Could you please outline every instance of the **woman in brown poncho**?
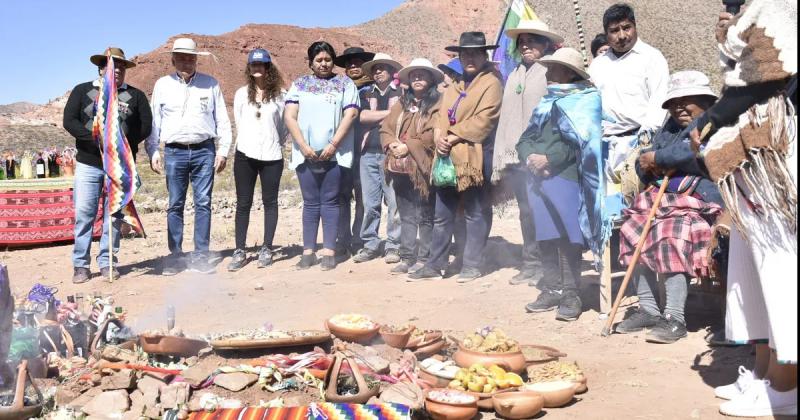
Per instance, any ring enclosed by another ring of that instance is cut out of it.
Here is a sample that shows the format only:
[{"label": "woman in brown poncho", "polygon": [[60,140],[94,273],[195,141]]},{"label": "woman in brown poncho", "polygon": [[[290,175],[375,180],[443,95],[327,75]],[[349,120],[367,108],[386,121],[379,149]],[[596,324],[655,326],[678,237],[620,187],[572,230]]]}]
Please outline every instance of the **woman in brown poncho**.
[{"label": "woman in brown poncho", "polygon": [[[434,141],[434,126],[438,116],[440,96],[436,86],[443,81],[443,73],[432,65],[428,59],[417,58],[399,72],[399,81],[409,87],[390,111],[381,127],[381,143],[387,155],[386,162],[387,177],[391,178],[401,221],[400,254],[401,262],[392,269],[391,273],[400,274],[421,268],[428,260],[433,229],[434,196],[430,192],[429,182],[435,146]],[[418,249],[416,241],[418,233],[420,241]]]}]

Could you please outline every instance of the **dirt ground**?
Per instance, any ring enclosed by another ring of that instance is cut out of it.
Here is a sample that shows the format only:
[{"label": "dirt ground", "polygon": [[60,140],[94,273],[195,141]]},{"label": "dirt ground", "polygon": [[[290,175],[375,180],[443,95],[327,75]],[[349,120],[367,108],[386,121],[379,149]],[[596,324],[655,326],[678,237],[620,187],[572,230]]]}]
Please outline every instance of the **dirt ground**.
[{"label": "dirt ground", "polygon": [[[587,418],[592,419],[713,419],[721,417],[712,387],[734,381],[738,365],[751,366],[750,348],[710,348],[704,340],[708,326],[720,323],[719,300],[709,295],[691,293],[687,312],[690,335],[672,346],[645,343],[643,334],[599,337],[604,321],[599,318],[598,277],[587,262],[582,291],[585,313],[573,324],[556,321],[553,313],[527,314],[523,306],[537,296],[537,290],[526,285],[512,286],[508,284],[520,252],[521,240],[515,208],[496,216],[486,256],[493,263],[492,272],[470,284],[457,284],[454,279],[408,284],[403,277],[389,275],[389,266],[380,259],[361,264],[345,261],[336,270],[322,273],[318,267],[299,272],[294,267],[301,249],[301,210],[296,207],[282,209],[275,244],[283,247],[286,256],[267,269],[258,269],[254,261],[235,274],[225,271],[234,244],[232,215],[215,212],[213,221],[212,248],[222,256],[216,275],[197,275],[186,272],[174,277],[160,277],[160,258],[167,253],[165,213],[152,213],[142,218],[149,235],[146,239],[124,239],[119,257],[123,278],[112,284],[96,277],[84,285],[71,284],[71,244],[3,251],[0,257],[8,265],[13,292],[22,294],[37,282],[59,287],[59,297],[78,292],[109,294],[128,311],[128,324],[139,331],[165,326],[165,307],[169,304],[176,306],[177,324],[190,333],[221,332],[271,323],[278,329],[323,329],[323,319],[340,312],[363,312],[379,322],[399,324],[410,322],[422,328],[468,331],[487,325],[498,326],[523,343],[550,345],[563,351],[580,364],[588,376],[589,391],[567,408],[546,410],[545,419]],[[253,211],[248,244],[261,243],[262,215]],[[183,249],[191,250],[191,215],[187,215],[186,241]],[[91,251],[96,256],[97,242]]]}]

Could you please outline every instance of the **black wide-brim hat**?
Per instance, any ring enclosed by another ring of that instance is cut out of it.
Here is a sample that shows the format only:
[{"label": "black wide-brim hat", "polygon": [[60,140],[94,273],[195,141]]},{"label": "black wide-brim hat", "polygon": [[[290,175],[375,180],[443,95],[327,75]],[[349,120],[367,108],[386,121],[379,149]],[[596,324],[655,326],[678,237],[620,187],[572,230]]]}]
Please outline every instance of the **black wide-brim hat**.
[{"label": "black wide-brim hat", "polygon": [[347,62],[353,59],[361,59],[365,63],[371,61],[374,57],[376,53],[366,52],[362,47],[350,47],[345,49],[341,55],[337,56],[334,60],[334,65],[344,68]]},{"label": "black wide-brim hat", "polygon": [[497,49],[499,45],[486,45],[486,35],[482,32],[465,32],[460,35],[459,41],[459,45],[455,46],[449,46],[445,47],[445,50],[453,52],[459,52],[465,49],[481,49],[486,50]]}]

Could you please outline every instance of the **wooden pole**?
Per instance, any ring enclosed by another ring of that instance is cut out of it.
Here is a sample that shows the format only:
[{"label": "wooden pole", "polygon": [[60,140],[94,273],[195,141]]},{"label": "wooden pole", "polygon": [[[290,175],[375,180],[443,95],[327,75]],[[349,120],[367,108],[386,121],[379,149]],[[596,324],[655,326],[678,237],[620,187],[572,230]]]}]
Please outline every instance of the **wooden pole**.
[{"label": "wooden pole", "polygon": [[635,268],[650,229],[657,210],[664,194],[671,174],[666,174],[663,179],[657,195],[651,208],[639,239],[627,269],[625,275],[605,325],[601,332],[601,336],[606,337],[610,334],[616,313],[620,305],[629,281]]},{"label": "wooden pole", "polygon": [[585,43],[585,35],[582,23],[582,19],[579,5],[578,0],[573,0],[573,3],[576,21],[578,32],[579,43],[582,54],[583,55],[584,67],[588,67],[588,60]]}]

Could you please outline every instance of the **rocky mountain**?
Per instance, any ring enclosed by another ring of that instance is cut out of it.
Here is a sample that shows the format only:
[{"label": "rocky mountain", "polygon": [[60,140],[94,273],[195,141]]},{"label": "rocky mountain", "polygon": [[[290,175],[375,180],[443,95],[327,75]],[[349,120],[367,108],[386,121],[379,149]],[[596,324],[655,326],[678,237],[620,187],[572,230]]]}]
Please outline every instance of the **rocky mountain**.
[{"label": "rocky mountain", "polygon": [[[449,58],[442,47],[456,43],[460,32],[467,30],[483,30],[489,39],[494,41],[509,0],[407,0],[398,7],[371,21],[348,28],[306,28],[268,24],[247,24],[234,31],[219,35],[187,34],[176,35],[151,52],[134,57],[137,67],[129,71],[127,81],[149,94],[158,78],[172,71],[169,52],[173,39],[188,35],[196,40],[201,49],[212,52],[215,56],[200,58],[200,71],[210,73],[220,80],[226,100],[231,103],[236,89],[245,83],[243,73],[247,52],[256,46],[269,49],[287,82],[308,71],[305,57],[307,46],[315,40],[327,40],[340,52],[348,46],[362,46],[369,50],[387,52],[404,64],[416,56],[424,56],[435,62],[443,62]],[[720,85],[713,35],[713,27],[722,4],[717,0],[678,1],[628,0],[637,11],[637,24],[641,38],[663,51],[673,71],[692,68],[704,71],[711,76],[716,86]],[[25,106],[13,106],[24,111],[11,113],[0,110],[0,142],[14,146],[19,137],[9,137],[9,127],[16,125],[61,127],[61,115],[67,94],[44,105],[26,110]],[[571,2],[564,0],[529,0],[537,15],[565,37],[567,45],[578,47],[576,19]],[[586,48],[595,34],[602,31],[602,13],[615,0],[579,0],[586,36]]]}]

